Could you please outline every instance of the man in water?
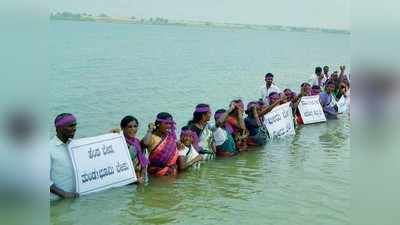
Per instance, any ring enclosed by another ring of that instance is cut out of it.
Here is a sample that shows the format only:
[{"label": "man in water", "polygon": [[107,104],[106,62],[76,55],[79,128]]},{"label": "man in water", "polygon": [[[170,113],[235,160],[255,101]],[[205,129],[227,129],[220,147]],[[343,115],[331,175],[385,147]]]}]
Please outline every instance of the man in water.
[{"label": "man in water", "polygon": [[322,72],[322,68],[320,67],[316,67],[315,70],[315,79],[313,83],[313,85],[317,85],[321,87],[324,87],[325,83],[327,80]]},{"label": "man in water", "polygon": [[55,118],[56,135],[51,139],[49,144],[50,156],[50,193],[51,200],[55,200],[60,198],[76,198],[80,195],[76,193],[75,186],[75,177],[72,162],[69,156],[68,149],[68,145],[71,140],[74,136],[76,131],[76,119],[74,115],[67,113],[62,113]]},{"label": "man in water", "polygon": [[265,76],[265,86],[262,86],[260,92],[261,90],[261,96],[264,102],[265,102],[268,104],[269,104],[269,100],[268,96],[273,92],[280,93],[280,89],[273,83],[273,79],[274,75],[271,73],[267,73]]},{"label": "man in water", "polygon": [[326,80],[327,79],[328,80],[330,78],[329,73],[329,68],[326,64],[323,68],[323,72]]}]

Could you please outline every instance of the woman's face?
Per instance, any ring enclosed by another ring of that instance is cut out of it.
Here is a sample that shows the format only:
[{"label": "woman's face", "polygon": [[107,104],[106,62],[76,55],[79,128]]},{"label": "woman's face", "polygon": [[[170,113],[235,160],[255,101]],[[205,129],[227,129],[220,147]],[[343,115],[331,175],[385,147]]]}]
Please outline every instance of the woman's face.
[{"label": "woman's face", "polygon": [[137,125],[136,121],[131,121],[131,123],[130,121],[124,129],[123,127],[123,132],[126,137],[130,138],[134,138],[136,136],[138,129],[138,123]]},{"label": "woman's face", "polygon": [[276,95],[272,95],[270,98],[270,103],[271,105],[275,103],[280,100],[280,98],[279,94],[274,94]]},{"label": "woman's face", "polygon": [[212,114],[210,111],[208,112],[207,113],[203,115],[203,118],[205,122],[209,122],[211,118]]},{"label": "woman's face", "polygon": [[159,126],[159,128],[158,128],[161,133],[166,133],[171,129],[173,124],[170,122],[161,122]]}]

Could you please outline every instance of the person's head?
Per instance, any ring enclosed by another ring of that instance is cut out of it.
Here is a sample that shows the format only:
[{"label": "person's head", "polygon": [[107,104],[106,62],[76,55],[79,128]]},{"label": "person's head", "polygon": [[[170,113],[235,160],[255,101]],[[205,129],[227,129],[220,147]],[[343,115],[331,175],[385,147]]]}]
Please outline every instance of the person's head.
[{"label": "person's head", "polygon": [[331,80],[333,81],[337,81],[338,79],[338,73],[339,72],[335,71],[331,74]]},{"label": "person's head", "polygon": [[335,83],[331,81],[328,81],[327,83],[326,81],[325,88],[326,93],[332,93],[335,89]]},{"label": "person's head", "polygon": [[192,145],[193,141],[193,131],[190,130],[189,126],[185,126],[181,128],[180,140],[182,143],[183,144],[188,147]]},{"label": "person's head", "polygon": [[341,82],[339,85],[339,89],[341,93],[346,93],[346,92],[348,89],[348,87],[346,83],[345,82]]},{"label": "person's head", "polygon": [[57,136],[65,143],[67,140],[74,137],[76,130],[77,121],[75,116],[69,113],[61,113],[63,114],[59,114],[55,119],[54,122],[56,129]]},{"label": "person's head", "polygon": [[320,67],[316,67],[315,69],[315,73],[318,77],[322,75],[322,68]]},{"label": "person's head", "polygon": [[231,105],[232,103],[235,107],[235,109],[229,114],[232,115],[237,116],[240,110],[242,113],[244,110],[244,104],[242,100],[241,99],[237,99],[232,101],[231,100]]},{"label": "person's head", "polygon": [[251,117],[255,117],[254,116],[253,110],[256,109],[256,111],[259,107],[258,106],[258,102],[254,101],[252,101],[248,103],[247,106],[245,113],[249,116]]},{"label": "person's head", "polygon": [[221,117],[221,115],[222,117],[225,112],[226,114],[226,110],[224,109],[218,109],[214,114],[214,118],[216,122],[217,124],[217,122]]},{"label": "person's head", "polygon": [[308,95],[312,94],[311,93],[311,85],[309,83],[305,82],[301,84],[301,93]]},{"label": "person's head", "polygon": [[329,72],[329,68],[326,64],[323,68],[323,72],[324,74],[328,74]]},{"label": "person's head", "polygon": [[288,102],[289,101],[295,100],[294,99],[296,95],[296,93],[287,88],[287,89],[284,90],[283,93],[287,98]]},{"label": "person's head", "polygon": [[129,138],[133,138],[136,136],[138,129],[139,124],[138,120],[134,117],[130,115],[128,115],[123,118],[120,123],[120,127],[122,130],[125,137]]},{"label": "person's head", "polygon": [[162,112],[158,114],[155,122],[156,128],[156,130],[163,134],[169,133],[168,132],[172,129],[174,129],[175,122],[174,121],[172,115],[166,112]]},{"label": "person's head", "polygon": [[194,112],[193,113],[193,119],[188,123],[201,123],[205,124],[209,122],[210,119],[212,114],[210,106],[207,104],[198,104],[196,107]]},{"label": "person's head", "polygon": [[273,93],[270,93],[268,97],[269,99],[269,104],[271,105],[275,103],[280,100],[280,94],[276,92],[271,92]]},{"label": "person's head", "polygon": [[271,73],[267,73],[265,76],[265,81],[267,86],[269,86],[273,83],[273,79],[274,75]]},{"label": "person's head", "polygon": [[319,85],[313,85],[311,88],[311,95],[319,95],[321,91],[321,89]]}]

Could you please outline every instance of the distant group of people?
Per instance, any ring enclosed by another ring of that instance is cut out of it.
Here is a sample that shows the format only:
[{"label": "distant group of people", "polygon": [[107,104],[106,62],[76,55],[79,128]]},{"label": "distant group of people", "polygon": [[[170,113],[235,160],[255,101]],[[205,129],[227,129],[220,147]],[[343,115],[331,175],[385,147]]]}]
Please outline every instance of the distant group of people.
[{"label": "distant group of people", "polygon": [[[172,115],[166,112],[162,112],[157,115],[154,122],[148,123],[146,135],[140,140],[137,136],[139,121],[133,116],[129,115],[124,117],[120,122],[120,128],[114,128],[110,132],[122,132],[125,138],[131,158],[135,167],[138,183],[144,183],[149,176],[176,176],[178,172],[190,169],[199,169],[202,162],[220,157],[228,157],[236,155],[255,146],[266,145],[269,135],[264,123],[264,116],[278,106],[290,102],[296,126],[303,123],[298,107],[299,101],[304,96],[319,95],[320,102],[327,119],[337,119],[338,109],[336,102],[342,97],[349,98],[350,94],[350,84],[348,76],[345,72],[345,66],[340,66],[340,73],[335,71],[329,75],[329,67],[325,66],[324,68],[316,67],[312,80],[312,85],[307,82],[301,83],[299,95],[289,89],[285,89],[281,92],[277,85],[273,81],[274,75],[270,73],[265,74],[265,84],[261,89],[260,99],[248,102],[246,107],[241,99],[235,99],[231,101],[227,109],[218,109],[212,115],[212,110],[209,104],[199,104],[194,108],[193,117],[187,124],[180,129],[180,137],[176,136],[176,125]],[[79,196],[75,190],[73,166],[68,154],[68,144],[75,134],[76,130],[77,120],[73,114],[64,113],[57,116],[54,122],[57,134],[50,140],[50,158],[51,162],[50,173],[50,191],[53,199],[60,198],[74,198]],[[213,115],[214,125],[209,124]]]}]

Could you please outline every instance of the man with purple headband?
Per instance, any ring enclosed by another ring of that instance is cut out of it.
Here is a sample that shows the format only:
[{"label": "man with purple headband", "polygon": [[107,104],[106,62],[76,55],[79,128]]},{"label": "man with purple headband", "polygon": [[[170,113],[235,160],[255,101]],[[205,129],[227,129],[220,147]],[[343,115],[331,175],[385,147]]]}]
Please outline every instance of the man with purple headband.
[{"label": "man with purple headband", "polygon": [[50,184],[51,200],[55,200],[60,198],[75,198],[80,196],[75,189],[75,176],[73,166],[69,156],[68,149],[68,145],[70,141],[74,136],[76,131],[76,117],[69,113],[64,113],[59,115],[55,118],[55,122],[56,134],[50,141]]}]

